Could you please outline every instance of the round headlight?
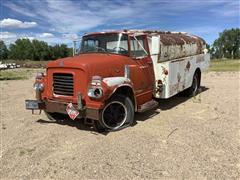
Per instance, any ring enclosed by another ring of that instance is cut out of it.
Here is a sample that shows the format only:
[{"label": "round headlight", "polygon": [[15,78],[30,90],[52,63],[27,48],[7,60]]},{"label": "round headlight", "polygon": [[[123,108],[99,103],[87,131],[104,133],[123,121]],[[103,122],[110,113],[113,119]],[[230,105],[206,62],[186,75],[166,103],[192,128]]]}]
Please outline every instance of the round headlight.
[{"label": "round headlight", "polygon": [[91,88],[93,89],[89,89],[88,94],[89,97],[94,98],[101,98],[103,95],[103,90],[100,88]]},{"label": "round headlight", "polygon": [[103,94],[102,89],[98,88],[97,87],[94,91],[94,95],[97,97],[102,97]]},{"label": "round headlight", "polygon": [[34,89],[37,91],[43,91],[44,89],[44,85],[41,83],[35,83],[34,85]]}]

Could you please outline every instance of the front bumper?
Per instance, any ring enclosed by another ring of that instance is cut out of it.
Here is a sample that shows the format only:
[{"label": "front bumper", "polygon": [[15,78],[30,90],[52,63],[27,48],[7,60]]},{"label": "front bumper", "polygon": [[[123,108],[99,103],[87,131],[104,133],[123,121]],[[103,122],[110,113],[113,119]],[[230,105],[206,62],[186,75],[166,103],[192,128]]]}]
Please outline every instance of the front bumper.
[{"label": "front bumper", "polygon": [[[48,112],[52,112],[64,114],[67,114],[66,108],[68,104],[69,103],[56,101],[50,100],[45,101],[35,100],[25,100],[25,105],[27,110],[44,110]],[[80,110],[79,107],[77,104],[73,104],[74,108],[76,108],[79,112],[78,118],[87,118],[95,120],[99,120],[100,112],[99,114],[99,109],[95,109],[86,107],[82,107]]]}]

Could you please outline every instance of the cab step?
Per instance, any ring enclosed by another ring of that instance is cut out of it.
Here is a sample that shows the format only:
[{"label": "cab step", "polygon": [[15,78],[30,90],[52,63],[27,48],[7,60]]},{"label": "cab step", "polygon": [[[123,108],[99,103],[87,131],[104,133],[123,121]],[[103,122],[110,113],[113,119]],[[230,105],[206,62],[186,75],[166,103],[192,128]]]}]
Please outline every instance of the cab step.
[{"label": "cab step", "polygon": [[159,104],[157,101],[153,100],[149,101],[139,106],[137,112],[142,113],[149,110],[157,108]]}]

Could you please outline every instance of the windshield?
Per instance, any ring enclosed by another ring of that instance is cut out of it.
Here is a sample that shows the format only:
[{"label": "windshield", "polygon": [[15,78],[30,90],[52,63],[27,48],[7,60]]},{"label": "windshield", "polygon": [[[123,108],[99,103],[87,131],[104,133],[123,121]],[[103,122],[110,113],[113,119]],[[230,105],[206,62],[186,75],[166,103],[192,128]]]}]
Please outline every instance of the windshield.
[{"label": "windshield", "polygon": [[100,34],[84,36],[82,40],[81,46],[80,53],[99,53],[97,52],[104,53],[112,53],[116,54],[127,55],[129,54],[128,49],[128,36],[125,34],[119,33],[118,35],[117,33],[111,34],[107,33],[109,34]]}]

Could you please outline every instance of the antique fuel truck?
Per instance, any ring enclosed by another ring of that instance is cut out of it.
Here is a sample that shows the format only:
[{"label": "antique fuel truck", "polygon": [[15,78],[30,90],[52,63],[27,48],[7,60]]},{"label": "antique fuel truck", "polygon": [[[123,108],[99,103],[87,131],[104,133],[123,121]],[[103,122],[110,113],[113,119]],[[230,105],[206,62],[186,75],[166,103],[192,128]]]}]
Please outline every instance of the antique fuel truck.
[{"label": "antique fuel truck", "polygon": [[134,124],[134,116],[135,112],[143,112],[159,106],[155,99],[162,98],[169,98],[183,91],[190,96],[194,96],[198,91],[201,81],[202,72],[209,67],[210,57],[206,49],[206,42],[201,38],[187,33],[139,30],[123,30],[121,31],[101,32],[85,34],[82,38],[79,53],[72,57],[60,59],[48,63],[45,73],[37,73],[36,80],[34,86],[36,93],[36,100],[26,100],[26,109],[37,110],[43,110],[50,119],[55,119],[64,114],[68,114],[70,118],[84,119],[85,122],[92,123],[98,131],[115,131]]}]

